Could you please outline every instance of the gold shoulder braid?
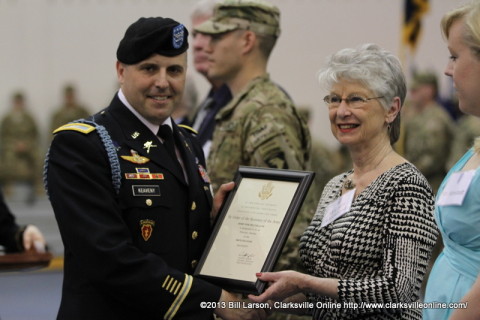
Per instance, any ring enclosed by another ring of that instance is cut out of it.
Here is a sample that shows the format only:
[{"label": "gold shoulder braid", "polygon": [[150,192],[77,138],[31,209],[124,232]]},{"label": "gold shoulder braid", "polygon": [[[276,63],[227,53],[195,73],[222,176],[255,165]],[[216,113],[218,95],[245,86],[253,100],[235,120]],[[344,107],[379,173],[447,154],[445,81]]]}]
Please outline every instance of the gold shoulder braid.
[{"label": "gold shoulder braid", "polygon": [[196,130],[189,126],[180,124],[179,126],[178,124],[178,126],[183,128],[197,135],[198,135],[198,132]]}]

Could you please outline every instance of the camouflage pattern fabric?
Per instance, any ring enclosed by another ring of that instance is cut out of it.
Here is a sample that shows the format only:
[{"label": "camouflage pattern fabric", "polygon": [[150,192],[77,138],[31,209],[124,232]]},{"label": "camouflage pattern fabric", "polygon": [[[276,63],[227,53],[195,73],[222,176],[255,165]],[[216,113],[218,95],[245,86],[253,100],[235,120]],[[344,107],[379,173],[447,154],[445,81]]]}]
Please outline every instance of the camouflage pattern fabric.
[{"label": "camouflage pattern fabric", "polygon": [[33,182],[38,180],[41,176],[41,162],[38,147],[40,138],[37,126],[34,119],[31,114],[26,111],[12,111],[5,115],[1,123],[0,132],[0,139],[1,175],[2,183],[7,184],[12,182],[23,181]]},{"label": "camouflage pattern fabric", "polygon": [[451,148],[449,159],[447,163],[447,169],[450,169],[465,153],[469,149],[473,146],[475,138],[480,137],[480,118],[470,115],[464,115],[458,120]]},{"label": "camouflage pattern fabric", "polygon": [[226,106],[216,115],[216,126],[208,159],[208,168],[214,191],[218,190],[220,185],[233,180],[235,172],[240,165],[262,167],[299,170],[306,170],[309,157],[310,143],[310,133],[305,123],[298,114],[292,102],[281,89],[269,80],[270,76],[266,75],[255,79]]},{"label": "camouflage pattern fabric", "polygon": [[425,176],[432,187],[435,194],[446,173],[446,166],[454,130],[454,125],[453,121],[445,110],[438,103],[426,107],[422,112],[416,113],[408,117],[405,122],[405,158],[414,164]]},{"label": "camouflage pattern fabric", "polygon": [[88,117],[90,113],[82,106],[78,105],[74,106],[63,106],[56,111],[52,116],[51,120],[50,133],[61,126],[70,122]]},{"label": "camouflage pattern fabric", "polygon": [[251,30],[257,34],[278,37],[280,34],[280,12],[278,8],[270,2],[262,0],[226,0],[218,3],[215,8],[213,17],[195,28],[196,31],[207,34],[220,34],[242,28],[246,30]]}]

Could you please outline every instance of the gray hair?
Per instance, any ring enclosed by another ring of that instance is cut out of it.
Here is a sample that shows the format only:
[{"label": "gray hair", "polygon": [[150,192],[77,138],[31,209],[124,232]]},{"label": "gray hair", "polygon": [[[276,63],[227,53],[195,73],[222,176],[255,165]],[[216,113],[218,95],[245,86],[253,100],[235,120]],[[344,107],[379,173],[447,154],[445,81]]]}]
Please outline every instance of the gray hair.
[{"label": "gray hair", "polygon": [[[319,83],[327,90],[331,90],[332,86],[342,80],[357,82],[364,86],[373,92],[375,96],[382,96],[383,98],[378,100],[383,107],[388,111],[394,98],[399,96],[400,100],[400,105],[403,105],[407,91],[405,77],[399,59],[391,53],[375,44],[363,44],[356,48],[349,48],[343,49],[330,56],[327,60],[326,66],[319,71],[318,76]],[[391,145],[398,140],[400,131],[400,112],[390,126],[389,134]]]}]

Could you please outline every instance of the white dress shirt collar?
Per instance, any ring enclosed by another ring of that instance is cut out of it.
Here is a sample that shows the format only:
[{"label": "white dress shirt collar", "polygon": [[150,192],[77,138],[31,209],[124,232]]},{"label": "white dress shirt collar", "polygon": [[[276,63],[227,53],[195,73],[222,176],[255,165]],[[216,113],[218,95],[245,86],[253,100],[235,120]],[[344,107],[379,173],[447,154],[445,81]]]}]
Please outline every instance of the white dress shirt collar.
[{"label": "white dress shirt collar", "polygon": [[[138,111],[133,108],[127,100],[121,89],[119,89],[118,94],[118,96],[120,100],[137,118],[150,130],[151,130],[154,135],[157,135],[160,126],[155,124],[153,124],[143,117]],[[172,122],[171,117],[168,117],[164,122],[162,125],[166,124],[172,128]]]}]

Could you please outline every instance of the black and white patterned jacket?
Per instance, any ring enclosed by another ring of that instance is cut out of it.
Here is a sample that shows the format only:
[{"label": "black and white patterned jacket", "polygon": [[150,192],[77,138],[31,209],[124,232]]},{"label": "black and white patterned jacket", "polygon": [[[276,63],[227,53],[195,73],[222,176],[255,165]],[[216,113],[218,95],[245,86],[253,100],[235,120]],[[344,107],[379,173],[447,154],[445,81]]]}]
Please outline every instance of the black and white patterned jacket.
[{"label": "black and white patterned jacket", "polygon": [[[313,311],[314,319],[421,319],[421,310],[399,304],[416,302],[419,298],[421,285],[426,271],[428,261],[437,236],[437,231],[433,216],[434,198],[430,187],[424,176],[410,163],[403,163],[383,173],[354,199],[350,211],[325,227],[320,226],[327,206],[341,195],[342,185],[348,173],[341,174],[332,179],[325,187],[313,220],[301,238],[300,251],[303,262],[309,273],[318,277],[339,279],[338,293],[339,301],[318,295],[308,296],[316,305]],[[323,308],[329,302],[341,303],[342,308]],[[384,308],[373,308],[367,303],[377,303]]]}]

